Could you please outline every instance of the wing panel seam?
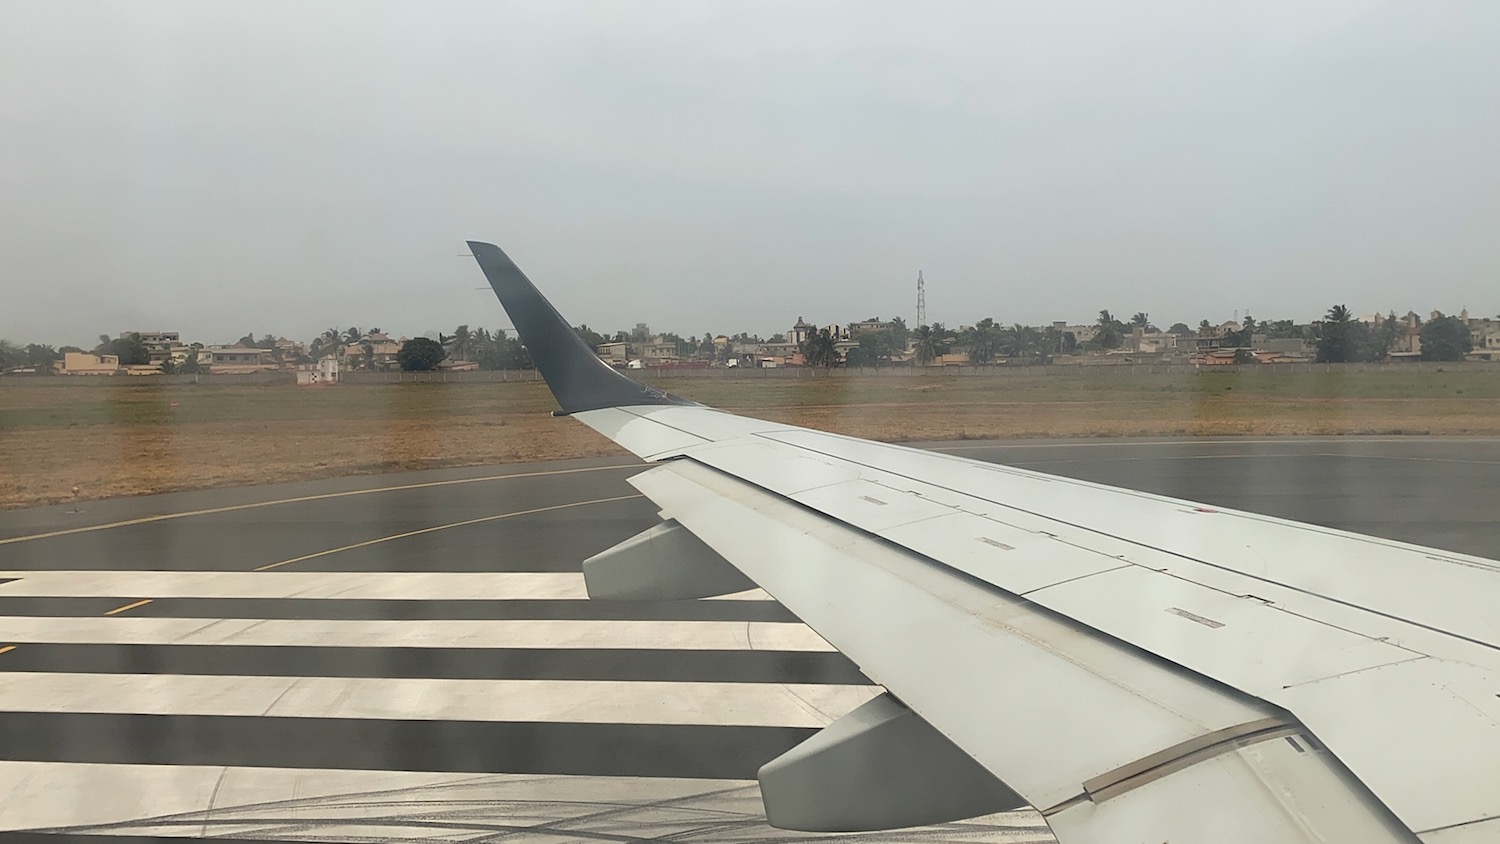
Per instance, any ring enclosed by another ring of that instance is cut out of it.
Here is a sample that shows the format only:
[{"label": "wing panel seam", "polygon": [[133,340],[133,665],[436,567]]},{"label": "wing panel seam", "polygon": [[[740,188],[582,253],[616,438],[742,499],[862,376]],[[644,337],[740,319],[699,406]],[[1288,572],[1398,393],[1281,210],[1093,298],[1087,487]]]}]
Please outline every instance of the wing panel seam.
[{"label": "wing panel seam", "polygon": [[[1284,589],[1391,621],[1404,624],[1494,651],[1500,651],[1500,646],[1422,622],[1374,608],[1353,603],[1336,597],[1225,566],[1173,550],[1152,545],[1063,519],[1053,515],[1037,512],[1011,504],[981,498],[972,493],[911,476],[902,472],[843,457],[826,454],[804,445],[762,435],[757,435],[777,443],[806,452],[927,485],[954,494],[987,501],[991,504],[1069,527],[1190,562],[1200,564],[1221,572]],[[1130,491],[1109,489],[1109,491],[1128,495]],[[1215,587],[1189,580],[1198,585],[1211,588]],[[1149,570],[1156,570],[1136,563],[1131,563]],[[1314,619],[1325,625],[1329,622]]]}]

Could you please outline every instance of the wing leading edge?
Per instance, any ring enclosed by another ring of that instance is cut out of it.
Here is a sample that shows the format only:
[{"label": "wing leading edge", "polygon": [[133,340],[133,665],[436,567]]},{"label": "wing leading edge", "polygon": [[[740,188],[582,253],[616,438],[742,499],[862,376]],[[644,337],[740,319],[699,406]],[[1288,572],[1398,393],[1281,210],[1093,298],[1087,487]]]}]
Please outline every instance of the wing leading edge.
[{"label": "wing leading edge", "polygon": [[[905,723],[892,706],[907,707],[933,730],[927,746],[949,741],[1017,796],[1042,811],[1063,844],[1124,841],[1393,841],[1468,844],[1500,836],[1500,803],[1489,786],[1500,772],[1499,639],[1467,610],[1492,592],[1500,564],[1426,549],[726,414],[647,390],[600,363],[498,247],[470,244],[564,410],[648,461],[664,464],[632,480],[674,522],[783,603],[894,695],[889,722]],[[1447,621],[1428,603],[1390,593],[1410,570],[1466,611]],[[850,758],[848,736],[883,742],[880,730],[834,724],[826,742]],[[1361,572],[1378,580],[1346,600],[1333,586]],[[860,809],[849,788],[826,795],[850,813]],[[572,375],[601,365],[610,377]]]}]

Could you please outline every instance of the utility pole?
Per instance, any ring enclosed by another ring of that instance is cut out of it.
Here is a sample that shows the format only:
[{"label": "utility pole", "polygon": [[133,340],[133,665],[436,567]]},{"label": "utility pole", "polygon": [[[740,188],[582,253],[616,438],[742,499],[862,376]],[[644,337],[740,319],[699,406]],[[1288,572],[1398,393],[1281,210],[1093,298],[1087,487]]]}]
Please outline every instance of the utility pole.
[{"label": "utility pole", "polygon": [[918,278],[916,284],[917,295],[916,316],[916,327],[926,325],[925,282],[924,282],[922,273],[919,269]]}]

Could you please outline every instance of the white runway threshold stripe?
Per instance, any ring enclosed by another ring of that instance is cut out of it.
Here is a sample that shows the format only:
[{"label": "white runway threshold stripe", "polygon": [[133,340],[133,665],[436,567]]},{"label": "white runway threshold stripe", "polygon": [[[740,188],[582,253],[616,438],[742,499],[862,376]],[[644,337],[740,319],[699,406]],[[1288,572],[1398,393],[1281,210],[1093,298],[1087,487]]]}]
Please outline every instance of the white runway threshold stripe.
[{"label": "white runway threshold stripe", "polygon": [[822,727],[879,693],[874,687],[800,684],[635,682],[551,680],[444,680],[420,679],[40,673],[11,671],[0,686],[0,712],[45,712],[272,717],[782,727]]},{"label": "white runway threshold stripe", "polygon": [[0,642],[21,645],[28,643],[168,645],[238,645],[327,647],[482,648],[594,648],[706,650],[833,651],[832,646],[803,624],[790,622],[691,621],[493,620],[355,620],[136,618],[120,615],[108,617],[0,616]]},{"label": "white runway threshold stripe", "polygon": [[[45,571],[0,571],[0,585],[0,597],[97,597],[366,599],[385,600],[523,599],[579,600],[588,598],[581,573],[447,573],[401,572],[394,573],[145,571],[141,570],[49,570]],[[767,595],[759,589],[711,600],[769,600]]]}]

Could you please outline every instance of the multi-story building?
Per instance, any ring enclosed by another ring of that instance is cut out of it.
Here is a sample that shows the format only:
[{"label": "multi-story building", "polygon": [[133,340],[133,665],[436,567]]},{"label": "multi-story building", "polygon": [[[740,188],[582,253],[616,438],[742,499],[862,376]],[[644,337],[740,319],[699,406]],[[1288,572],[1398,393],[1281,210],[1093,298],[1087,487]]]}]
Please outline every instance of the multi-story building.
[{"label": "multi-story building", "polygon": [[872,317],[865,320],[847,324],[847,336],[852,337],[863,331],[879,331],[890,330],[895,326],[893,322],[881,320],[879,317]]},{"label": "multi-story building", "polygon": [[792,344],[799,346],[807,341],[810,335],[818,330],[816,326],[806,322],[800,315],[798,319],[787,334],[787,341]]},{"label": "multi-story building", "polygon": [[173,348],[181,348],[180,336],[179,332],[155,331],[139,331],[135,332],[122,332],[119,339],[127,339],[133,336],[138,337],[140,341],[147,349],[150,363],[158,366],[173,357]]},{"label": "multi-story building", "polygon": [[627,342],[619,341],[605,343],[598,345],[595,350],[601,359],[614,366],[624,367],[630,360],[630,348]]},{"label": "multi-story building", "polygon": [[649,365],[658,365],[666,363],[676,363],[680,358],[680,351],[675,341],[667,341],[660,335],[655,335],[640,346],[640,357]]},{"label": "multi-story building", "polygon": [[1064,321],[1054,321],[1051,326],[1061,334],[1073,334],[1076,343],[1080,346],[1094,339],[1099,334],[1099,328],[1097,324],[1069,324]]},{"label": "multi-story building", "polygon": [[1483,360],[1500,360],[1500,319],[1478,318],[1470,318],[1466,309],[1460,315],[1469,330],[1472,348],[1469,358]]}]

